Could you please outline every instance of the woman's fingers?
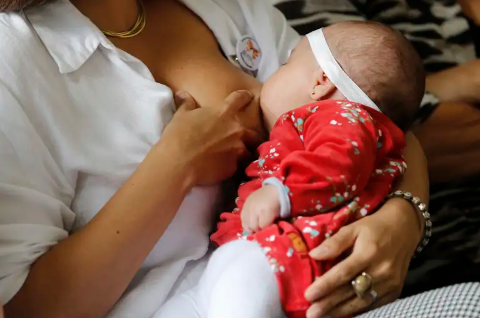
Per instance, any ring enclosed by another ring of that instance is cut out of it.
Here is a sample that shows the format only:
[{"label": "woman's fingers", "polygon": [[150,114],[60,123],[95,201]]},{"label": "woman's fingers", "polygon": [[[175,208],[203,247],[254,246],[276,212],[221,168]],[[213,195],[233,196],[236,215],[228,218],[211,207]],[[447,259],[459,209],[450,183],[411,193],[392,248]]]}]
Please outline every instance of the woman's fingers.
[{"label": "woman's fingers", "polygon": [[[367,265],[362,257],[354,253],[336,265],[329,271],[315,281],[305,292],[305,296],[308,301],[312,302],[325,296],[337,288],[350,281],[356,275],[362,271]],[[355,244],[356,233],[353,227],[347,226],[325,241],[319,246],[310,252],[310,256],[317,260],[326,260],[339,257],[342,253],[351,248]]]},{"label": "woman's fingers", "polygon": [[381,306],[389,303],[395,300],[397,297],[393,296],[393,294],[387,294],[388,286],[383,283],[379,283],[381,284],[374,285],[374,289],[377,294],[377,297],[375,301],[370,294],[366,294],[363,298],[357,297],[356,295],[338,304],[333,308],[320,316],[311,316],[317,318],[327,317],[332,318],[343,318],[347,316],[354,315],[377,308]]},{"label": "woman's fingers", "polygon": [[250,92],[245,90],[239,90],[241,91],[236,91],[231,93],[225,100],[223,104],[224,110],[227,113],[232,114],[236,114],[240,109],[244,107],[250,103],[254,95]]},{"label": "woman's fingers", "polygon": [[[251,92],[245,90],[233,91],[224,101],[223,104],[224,111],[229,113],[234,114],[247,105],[252,101],[253,95]],[[198,107],[195,101],[191,95],[184,91],[180,91],[175,94],[175,100],[178,110],[192,110]]]},{"label": "woman's fingers", "polygon": [[359,255],[354,253],[336,265],[313,283],[305,292],[305,297],[308,301],[313,302],[321,298],[325,297],[336,289],[341,287],[342,285],[349,284],[353,278],[363,272],[368,265],[365,258]]},{"label": "woman's fingers", "polygon": [[243,133],[242,140],[247,147],[250,148],[255,148],[259,146],[263,141],[261,137],[256,131],[250,130],[245,128]]},{"label": "woman's fingers", "polygon": [[335,291],[328,296],[312,304],[307,313],[307,317],[322,317],[339,304],[355,296],[354,290],[351,285],[345,285]]},{"label": "woman's fingers", "polygon": [[372,304],[354,313],[357,315],[379,308],[383,306],[391,303],[395,301],[399,298],[399,295],[398,295],[394,293],[389,293],[380,298],[379,298]]},{"label": "woman's fingers", "polygon": [[175,94],[175,99],[178,110],[173,119],[164,130],[161,143],[165,145],[174,145],[177,150],[188,163],[191,169],[195,184],[206,185],[216,183],[232,176],[237,169],[238,165],[251,156],[246,146],[252,145],[256,146],[261,142],[255,132],[247,130],[236,117],[239,110],[250,103],[253,97],[252,93],[245,91],[239,91],[231,93],[220,105],[209,107],[203,107],[198,109],[195,100],[187,92],[181,91]]},{"label": "woman's fingers", "polygon": [[[334,308],[326,314],[326,317],[333,318],[343,318],[354,314],[361,311],[366,308],[369,308],[373,302],[371,297],[366,295],[364,298],[354,297],[342,303],[338,306]],[[311,316],[313,317],[306,316],[309,318],[324,318],[321,316]]]},{"label": "woman's fingers", "polygon": [[354,245],[357,233],[354,231],[354,227],[348,226],[343,228],[331,237],[327,239],[321,244],[315,248],[309,253],[312,258],[318,260],[331,260],[339,257],[343,253]]},{"label": "woman's fingers", "polygon": [[[305,295],[306,299],[312,302],[322,297],[344,283],[349,280],[356,274],[355,271],[359,271],[364,268],[363,264],[360,264],[354,255],[350,255],[348,258],[333,267],[333,268],[318,279],[306,290]],[[338,257],[348,249],[349,249],[354,245],[356,235],[352,228],[347,226],[325,241],[309,253],[312,258],[320,261],[333,259]]]},{"label": "woman's fingers", "polygon": [[342,318],[349,315],[356,314],[379,307],[397,299],[400,294],[403,279],[395,276],[396,271],[388,265],[386,266],[376,264],[375,266],[368,266],[364,271],[372,276],[373,290],[377,293],[377,298],[375,302],[371,295],[368,293],[362,298],[357,297],[354,292],[351,282],[362,270],[352,277],[347,283],[328,294],[313,304],[309,310],[310,316],[307,315],[308,318],[315,317],[322,318],[324,317],[337,318]]},{"label": "woman's fingers", "polygon": [[180,91],[175,94],[175,102],[178,111],[189,111],[193,110],[197,108],[197,105],[195,101],[192,96],[190,96],[187,92],[183,91]]},{"label": "woman's fingers", "polygon": [[314,310],[318,309],[312,305],[310,309],[307,312],[307,318],[322,318],[326,317],[331,318],[343,318],[351,315],[356,314],[369,308],[373,305],[373,300],[370,295],[366,295],[362,298],[356,297],[358,296],[354,295],[340,302],[336,303],[334,307],[330,308],[328,311],[320,313]]},{"label": "woman's fingers", "polygon": [[382,279],[376,276],[373,276],[373,289],[377,294],[377,298],[375,302],[371,295],[369,293],[365,294],[363,298],[358,297],[355,293],[350,281],[318,301],[312,304],[312,305],[307,312],[307,318],[322,318],[326,317],[333,318],[340,318],[365,311],[387,303],[395,299],[392,294],[388,294],[390,288],[388,281]]}]

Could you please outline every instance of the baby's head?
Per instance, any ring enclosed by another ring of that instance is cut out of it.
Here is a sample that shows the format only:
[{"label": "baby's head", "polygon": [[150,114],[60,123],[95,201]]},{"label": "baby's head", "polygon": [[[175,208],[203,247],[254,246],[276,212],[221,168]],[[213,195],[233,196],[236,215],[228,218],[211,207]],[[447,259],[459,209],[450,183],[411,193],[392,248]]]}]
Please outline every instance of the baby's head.
[{"label": "baby's head", "polygon": [[[358,86],[364,93],[364,99],[371,100],[379,109],[402,129],[406,131],[412,123],[422,100],[425,88],[425,75],[422,61],[413,47],[400,33],[386,26],[371,22],[341,22],[325,28],[321,31],[316,31],[302,40],[292,52],[286,64],[268,79],[263,87],[261,97],[261,106],[267,126],[271,128],[275,122],[283,113],[312,102],[329,99],[350,99],[348,91],[352,86]],[[351,80],[348,84],[336,75],[334,64],[336,62]],[[323,36],[329,46],[322,47]],[[330,74],[331,80],[326,74]]]}]

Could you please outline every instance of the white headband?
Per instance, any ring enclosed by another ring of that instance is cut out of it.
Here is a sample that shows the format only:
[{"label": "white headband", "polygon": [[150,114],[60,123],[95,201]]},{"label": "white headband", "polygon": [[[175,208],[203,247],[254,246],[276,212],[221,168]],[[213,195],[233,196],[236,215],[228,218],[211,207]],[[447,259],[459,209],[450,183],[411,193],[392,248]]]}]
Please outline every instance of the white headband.
[{"label": "white headband", "polygon": [[343,70],[336,60],[331,52],[327,43],[322,29],[320,29],[307,34],[310,44],[315,57],[319,65],[336,88],[344,95],[347,100],[365,105],[381,112],[379,108],[355,83]]}]

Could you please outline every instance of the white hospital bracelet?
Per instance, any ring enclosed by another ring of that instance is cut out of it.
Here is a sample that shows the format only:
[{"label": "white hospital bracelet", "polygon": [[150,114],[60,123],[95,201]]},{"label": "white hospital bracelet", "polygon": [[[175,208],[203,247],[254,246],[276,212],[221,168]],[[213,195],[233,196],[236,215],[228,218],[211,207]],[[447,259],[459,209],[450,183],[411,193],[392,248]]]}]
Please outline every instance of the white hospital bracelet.
[{"label": "white hospital bracelet", "polygon": [[271,177],[263,181],[262,185],[264,186],[269,185],[274,186],[276,189],[278,194],[280,205],[280,217],[282,218],[286,218],[290,217],[291,213],[291,206],[289,197],[284,185],[279,179],[275,177]]}]

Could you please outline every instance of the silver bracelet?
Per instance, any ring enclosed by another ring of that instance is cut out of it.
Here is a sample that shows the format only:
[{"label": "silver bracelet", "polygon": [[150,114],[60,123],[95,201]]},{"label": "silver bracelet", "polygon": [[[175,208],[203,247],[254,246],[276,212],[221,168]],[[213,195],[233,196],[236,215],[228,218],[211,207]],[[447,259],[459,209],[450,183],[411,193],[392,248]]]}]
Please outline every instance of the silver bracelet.
[{"label": "silver bracelet", "polygon": [[423,217],[425,224],[422,240],[418,245],[416,249],[415,253],[413,257],[416,257],[427,245],[432,235],[432,222],[430,218],[430,213],[428,212],[427,205],[421,202],[420,198],[413,196],[410,192],[406,192],[398,190],[388,195],[387,199],[388,198],[402,198],[406,200],[412,204],[415,208],[420,211]]}]

